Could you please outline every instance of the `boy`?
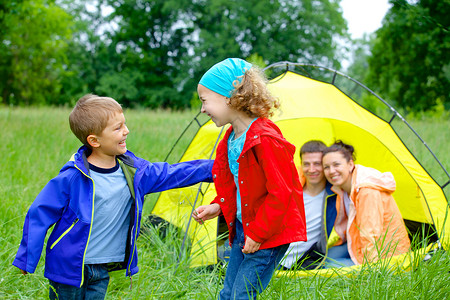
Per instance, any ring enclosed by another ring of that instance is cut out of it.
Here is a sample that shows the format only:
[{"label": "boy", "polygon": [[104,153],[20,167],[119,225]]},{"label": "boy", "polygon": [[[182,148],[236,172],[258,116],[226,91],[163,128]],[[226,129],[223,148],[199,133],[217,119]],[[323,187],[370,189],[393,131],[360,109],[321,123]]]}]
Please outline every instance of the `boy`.
[{"label": "boy", "polygon": [[22,240],[13,265],[22,270],[22,274],[33,273],[38,263],[47,231],[50,226],[55,225],[47,243],[45,275],[50,281],[50,299],[104,299],[109,281],[108,271],[126,269],[126,276],[131,276],[138,272],[136,242],[139,232],[144,195],[155,192],[192,185],[202,181],[212,182],[211,172],[213,161],[199,160],[170,165],[166,163],[152,163],[137,157],[126,148],[126,139],[129,132],[121,106],[112,98],[89,94],[79,99],[69,118],[71,130],[84,145],[78,151],[61,170],[58,176],[52,179],[39,194],[29,209],[25,220]]}]

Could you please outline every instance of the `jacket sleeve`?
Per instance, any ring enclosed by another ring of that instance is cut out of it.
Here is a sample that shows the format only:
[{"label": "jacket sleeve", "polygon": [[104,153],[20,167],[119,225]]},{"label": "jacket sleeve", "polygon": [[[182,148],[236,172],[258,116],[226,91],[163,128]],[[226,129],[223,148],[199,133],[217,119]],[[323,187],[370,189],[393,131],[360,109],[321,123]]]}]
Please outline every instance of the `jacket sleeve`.
[{"label": "jacket sleeve", "polygon": [[23,234],[21,242],[13,264],[15,266],[30,273],[34,272],[39,261],[47,231],[52,225],[58,221],[69,201],[69,190],[70,184],[68,178],[59,177],[55,177],[48,183],[38,195],[28,210],[25,220],[23,230]]},{"label": "jacket sleeve", "polygon": [[259,162],[266,178],[266,188],[268,193],[262,205],[259,207],[254,220],[249,228],[249,236],[254,240],[258,242],[262,242],[268,239],[274,234],[282,230],[283,219],[284,219],[291,201],[295,201],[294,196],[295,191],[294,180],[297,180],[299,188],[301,188],[296,169],[294,164],[292,155],[280,141],[270,138],[261,138],[261,144],[254,147]]},{"label": "jacket sleeve", "polygon": [[212,160],[194,160],[192,161],[183,162],[175,164],[170,164],[162,162],[150,163],[144,172],[140,185],[143,188],[144,194],[159,192],[175,188],[180,188],[196,184],[200,182],[212,182],[212,168],[214,161]]},{"label": "jacket sleeve", "polygon": [[361,188],[357,195],[357,201],[358,205],[356,213],[356,226],[360,233],[360,245],[362,254],[367,260],[369,262],[377,260],[379,251],[381,255],[382,249],[377,249],[377,247],[382,247],[383,241],[386,237],[383,236],[383,217],[384,211],[380,191],[368,188]]}]

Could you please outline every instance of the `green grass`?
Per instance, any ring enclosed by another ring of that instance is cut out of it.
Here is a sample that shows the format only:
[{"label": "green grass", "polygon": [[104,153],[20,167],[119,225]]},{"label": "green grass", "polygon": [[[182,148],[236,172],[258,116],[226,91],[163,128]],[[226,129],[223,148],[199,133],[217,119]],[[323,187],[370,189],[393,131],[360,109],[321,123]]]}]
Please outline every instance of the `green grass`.
[{"label": "green grass", "polygon": [[[0,299],[46,299],[48,291],[48,282],[44,275],[44,254],[35,273],[23,277],[19,271],[11,265],[20,242],[23,222],[27,209],[44,185],[57,174],[60,168],[78,148],[80,144],[70,131],[68,124],[69,109],[59,108],[14,108],[0,107],[1,146],[3,156],[0,160],[0,254],[2,263],[0,267]],[[274,278],[267,289],[262,295],[262,299],[448,299],[450,294],[450,255],[446,252],[439,252],[426,262],[418,261],[413,271],[397,274],[380,264],[377,268],[366,268],[354,277],[320,278]],[[181,244],[180,232],[170,227],[166,237],[162,238],[158,228],[149,227],[138,241],[140,272],[133,278],[131,291],[129,279],[124,277],[124,271],[112,272],[107,299],[215,299],[221,287],[225,269],[222,265],[193,269],[189,268],[187,254],[176,267]],[[190,111],[182,112],[126,110],[125,114],[130,133],[127,143],[130,150],[151,161],[163,161],[179,134],[196,114]],[[411,123],[446,167],[450,171],[450,158],[448,154],[450,143],[450,120],[415,120]],[[189,141],[184,139],[176,149],[171,162],[180,156]],[[423,146],[412,141],[404,141],[412,148],[417,147],[420,153]],[[144,215],[150,213],[144,205]]]}]

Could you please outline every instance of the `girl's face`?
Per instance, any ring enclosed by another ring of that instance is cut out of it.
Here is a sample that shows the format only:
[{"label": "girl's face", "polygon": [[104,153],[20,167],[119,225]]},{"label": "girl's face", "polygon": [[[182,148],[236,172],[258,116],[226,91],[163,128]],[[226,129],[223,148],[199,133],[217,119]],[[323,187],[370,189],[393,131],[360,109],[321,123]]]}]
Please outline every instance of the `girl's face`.
[{"label": "girl's face", "polygon": [[217,93],[199,84],[197,89],[199,97],[202,103],[201,112],[207,114],[216,125],[218,127],[224,126],[232,121],[234,113],[236,112],[227,105],[229,100],[224,96]]},{"label": "girl's face", "polygon": [[353,160],[347,161],[343,154],[337,151],[338,152],[331,152],[324,155],[322,160],[324,173],[328,181],[335,186],[340,188],[348,193],[352,192],[351,191],[352,172],[354,168],[354,164]]}]

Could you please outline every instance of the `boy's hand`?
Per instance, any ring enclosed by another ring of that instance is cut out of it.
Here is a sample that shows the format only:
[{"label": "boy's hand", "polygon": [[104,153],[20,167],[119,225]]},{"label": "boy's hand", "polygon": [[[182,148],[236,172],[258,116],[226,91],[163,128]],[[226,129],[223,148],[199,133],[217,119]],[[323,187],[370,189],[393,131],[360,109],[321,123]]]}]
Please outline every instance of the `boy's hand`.
[{"label": "boy's hand", "polygon": [[20,269],[19,269],[23,275],[27,275],[29,273],[27,271]]},{"label": "boy's hand", "polygon": [[248,254],[253,253],[259,250],[261,243],[259,243],[253,240],[248,236],[246,236],[245,246],[244,247],[242,251],[244,254]]},{"label": "boy's hand", "polygon": [[192,216],[198,223],[202,224],[207,220],[211,219],[218,216],[221,212],[221,209],[219,204],[214,203],[209,205],[200,206],[195,210],[193,212]]}]

